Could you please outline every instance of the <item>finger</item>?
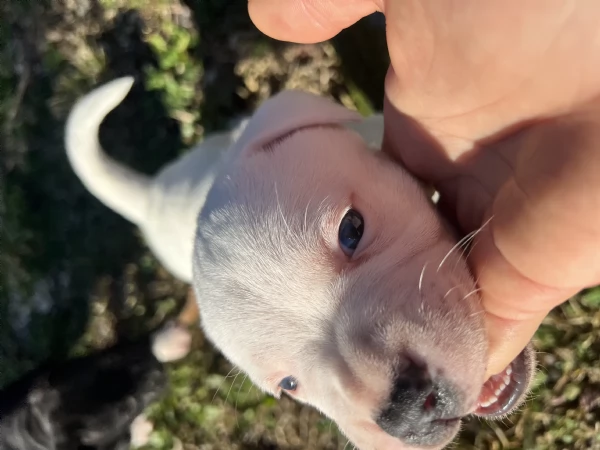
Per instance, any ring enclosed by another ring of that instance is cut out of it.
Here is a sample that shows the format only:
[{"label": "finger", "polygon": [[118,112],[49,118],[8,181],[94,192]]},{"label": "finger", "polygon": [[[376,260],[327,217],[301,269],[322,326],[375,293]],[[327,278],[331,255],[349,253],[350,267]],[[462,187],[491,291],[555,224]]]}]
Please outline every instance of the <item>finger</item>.
[{"label": "finger", "polygon": [[248,0],[248,6],[249,14],[256,27],[264,33],[275,39],[300,43],[315,43],[324,41],[331,38],[360,19],[378,10],[377,0]]},{"label": "finger", "polygon": [[500,373],[509,365],[530,342],[546,315],[547,314],[543,313],[527,320],[521,321],[508,320],[491,314],[487,314],[485,319],[488,332],[489,348],[489,357],[486,375],[486,379],[493,375]]},{"label": "finger", "polygon": [[486,324],[489,346],[488,376],[501,372],[528,344],[541,322],[551,309],[578,292],[579,288],[558,288],[540,284],[526,277],[507,261],[495,244],[493,235],[494,228],[491,221],[478,235],[469,258],[475,276],[482,291],[482,302],[486,315]]},{"label": "finger", "polygon": [[[544,122],[506,142],[514,150],[514,174],[498,191],[487,215],[493,218],[479,235],[469,259],[470,264],[481,288],[483,305],[489,317],[502,320],[488,320],[488,332],[490,336],[490,371],[502,370],[522,349],[534,332],[534,328],[552,308],[565,301],[582,289],[597,284],[600,280],[600,263],[597,257],[597,249],[600,244],[600,201],[598,177],[600,170],[600,151],[598,153],[600,110],[592,104],[575,113]],[[510,337],[504,342],[505,335]]]}]

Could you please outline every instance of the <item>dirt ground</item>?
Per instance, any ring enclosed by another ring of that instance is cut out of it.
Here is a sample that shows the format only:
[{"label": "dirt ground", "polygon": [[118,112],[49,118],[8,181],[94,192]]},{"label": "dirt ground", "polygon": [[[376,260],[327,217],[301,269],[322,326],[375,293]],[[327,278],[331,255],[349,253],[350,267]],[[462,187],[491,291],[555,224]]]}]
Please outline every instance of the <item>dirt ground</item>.
[{"label": "dirt ground", "polygon": [[[382,17],[368,17],[330,42],[309,46],[279,43],[262,36],[248,20],[245,0],[8,0],[0,5],[0,212],[0,387],[47,359],[62,359],[108,345],[121,337],[137,335],[179,312],[185,301],[188,287],[172,278],[150,254],[136,228],[100,204],[84,188],[69,168],[63,145],[64,120],[75,99],[99,84],[122,75],[134,75],[137,82],[123,104],[110,114],[101,129],[101,143],[112,156],[149,175],[214,130],[224,129],[235,119],[252,111],[260,102],[283,88],[299,88],[329,96],[365,114],[380,108],[387,60]],[[167,397],[147,412],[156,425],[148,449],[222,450],[233,449],[345,449],[347,441],[330,421],[312,409],[285,398],[279,401],[260,393],[204,340],[201,332],[196,329],[193,353],[169,369],[171,384]],[[541,363],[535,390],[523,410],[498,423],[468,419],[454,449],[600,449],[600,288],[581,293],[551,314],[535,337]]]}]

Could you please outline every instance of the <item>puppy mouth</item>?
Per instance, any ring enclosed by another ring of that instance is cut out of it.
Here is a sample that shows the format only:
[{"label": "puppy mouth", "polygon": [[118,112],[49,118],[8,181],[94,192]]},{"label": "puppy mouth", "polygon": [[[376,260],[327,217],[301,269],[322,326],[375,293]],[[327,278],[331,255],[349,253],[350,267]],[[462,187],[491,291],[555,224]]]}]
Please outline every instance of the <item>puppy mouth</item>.
[{"label": "puppy mouth", "polygon": [[501,417],[511,412],[518,406],[528,390],[531,377],[531,355],[529,349],[525,349],[514,359],[504,371],[489,378],[484,384],[478,399],[476,408],[472,413],[478,416],[490,419]]}]

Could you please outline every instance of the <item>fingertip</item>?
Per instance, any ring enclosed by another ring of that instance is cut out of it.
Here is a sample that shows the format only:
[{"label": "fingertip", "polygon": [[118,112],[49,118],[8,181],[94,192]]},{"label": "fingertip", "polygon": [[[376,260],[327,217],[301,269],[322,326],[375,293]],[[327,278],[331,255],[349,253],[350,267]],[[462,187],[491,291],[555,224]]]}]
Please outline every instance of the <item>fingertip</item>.
[{"label": "fingertip", "polygon": [[542,285],[531,280],[518,271],[504,256],[496,245],[494,238],[494,221],[483,222],[487,223],[478,234],[469,257],[469,263],[482,293],[482,305],[486,313],[485,318],[489,349],[487,376],[497,374],[506,368],[530,342],[540,324],[552,308],[564,301],[578,290],[558,288]]},{"label": "fingertip", "polygon": [[517,321],[526,321],[541,314],[547,314],[552,308],[566,300],[578,292],[578,288],[546,286],[527,277],[516,268],[505,257],[495,242],[495,223],[493,218],[484,221],[484,225],[478,233],[468,257],[469,264],[482,292],[482,303],[486,312],[504,318]]},{"label": "fingertip", "polygon": [[542,322],[546,314],[541,314],[524,321],[518,321],[506,319],[490,314],[486,314],[486,325],[488,334],[489,350],[489,355],[486,379],[493,375],[500,373],[512,362],[531,341],[536,331]]},{"label": "fingertip", "polygon": [[[301,32],[299,37],[298,32],[291,26],[286,18],[291,8],[290,3],[297,3],[296,0],[284,2],[276,4],[270,0],[248,0],[248,12],[251,20],[254,24],[261,32],[274,39],[285,41],[290,41],[303,43],[303,37]],[[312,37],[311,32],[308,36]]]},{"label": "fingertip", "polygon": [[375,3],[369,0],[248,0],[248,10],[251,20],[260,31],[273,38],[279,40],[305,44],[322,42],[331,38],[363,17],[377,10]]}]

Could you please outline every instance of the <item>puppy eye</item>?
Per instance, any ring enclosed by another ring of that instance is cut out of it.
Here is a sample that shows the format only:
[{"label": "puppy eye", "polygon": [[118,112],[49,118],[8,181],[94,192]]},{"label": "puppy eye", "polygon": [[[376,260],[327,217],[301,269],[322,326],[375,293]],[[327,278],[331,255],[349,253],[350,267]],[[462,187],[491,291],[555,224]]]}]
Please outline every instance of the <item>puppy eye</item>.
[{"label": "puppy eye", "polygon": [[347,256],[351,256],[356,249],[364,232],[364,221],[362,215],[355,210],[350,209],[343,218],[340,225],[338,236],[340,245],[342,249]]},{"label": "puppy eye", "polygon": [[279,385],[280,388],[286,391],[294,391],[297,389],[298,383],[296,379],[292,376],[288,376],[288,377],[283,378]]}]

